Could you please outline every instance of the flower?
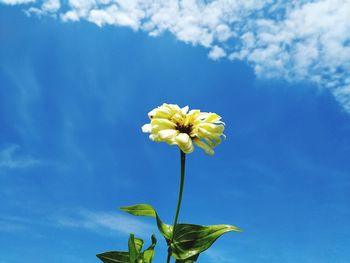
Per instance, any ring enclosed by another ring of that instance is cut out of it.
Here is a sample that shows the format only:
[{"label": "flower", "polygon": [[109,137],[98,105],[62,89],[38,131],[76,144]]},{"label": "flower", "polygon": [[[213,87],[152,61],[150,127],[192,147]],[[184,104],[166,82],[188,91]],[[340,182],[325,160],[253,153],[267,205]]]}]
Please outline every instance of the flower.
[{"label": "flower", "polygon": [[193,143],[204,150],[207,154],[212,155],[214,154],[214,147],[221,143],[221,137],[226,137],[223,133],[225,124],[221,121],[221,117],[215,113],[201,112],[198,110],[189,110],[188,106],[181,108],[177,105],[164,103],[164,104],[154,109],[148,113],[151,122],[142,126],[142,131],[150,134],[149,138],[156,142],[165,142],[171,145],[177,145],[185,153],[191,153],[194,149]]}]

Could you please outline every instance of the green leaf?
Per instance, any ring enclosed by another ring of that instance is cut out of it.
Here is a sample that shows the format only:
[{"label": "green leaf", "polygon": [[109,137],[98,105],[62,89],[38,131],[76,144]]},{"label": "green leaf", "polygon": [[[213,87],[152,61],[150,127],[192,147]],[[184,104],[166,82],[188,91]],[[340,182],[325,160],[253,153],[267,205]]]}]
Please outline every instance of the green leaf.
[{"label": "green leaf", "polygon": [[105,263],[151,263],[153,259],[154,255],[154,250],[157,241],[154,233],[151,238],[152,244],[143,252],[141,252],[143,244],[143,239],[135,238],[134,234],[130,234],[128,242],[129,252],[112,251],[96,255],[99,259]]},{"label": "green leaf", "polygon": [[177,259],[175,263],[192,263],[196,261],[197,261],[197,260],[199,256],[199,254],[196,255],[191,257],[187,259],[182,260],[178,259]]},{"label": "green leaf", "polygon": [[137,251],[140,252],[142,249],[144,242],[142,239],[138,238],[134,238],[134,240],[135,246]]},{"label": "green leaf", "polygon": [[119,209],[126,212],[136,216],[143,216],[156,217],[156,213],[155,209],[151,206],[146,204],[136,204],[136,205],[120,207]]},{"label": "green leaf", "polygon": [[168,243],[171,239],[172,238],[173,226],[169,225],[163,223],[153,207],[147,204],[138,204],[136,205],[130,206],[120,207],[120,210],[136,216],[142,216],[155,217],[156,219],[158,228]]},{"label": "green leaf", "polygon": [[142,249],[143,244],[143,240],[138,238],[136,238],[135,239],[134,234],[130,234],[129,240],[128,241],[129,255],[130,259],[130,263],[133,263],[139,258],[141,249]]},{"label": "green leaf", "polygon": [[220,225],[204,226],[189,224],[177,224],[175,228],[173,241],[171,245],[172,252],[172,256],[176,259],[184,260],[189,259],[194,256],[206,250],[222,235],[227,232],[236,231],[240,232],[241,230],[235,226],[227,225]]},{"label": "green leaf", "polygon": [[130,261],[129,253],[128,252],[110,251],[112,252],[107,252],[96,255],[102,262],[107,263],[129,263]]},{"label": "green leaf", "polygon": [[143,253],[143,263],[151,263],[153,259],[154,255],[154,249],[156,245],[157,240],[156,239],[155,235],[153,234],[151,238],[152,242],[152,243]]}]

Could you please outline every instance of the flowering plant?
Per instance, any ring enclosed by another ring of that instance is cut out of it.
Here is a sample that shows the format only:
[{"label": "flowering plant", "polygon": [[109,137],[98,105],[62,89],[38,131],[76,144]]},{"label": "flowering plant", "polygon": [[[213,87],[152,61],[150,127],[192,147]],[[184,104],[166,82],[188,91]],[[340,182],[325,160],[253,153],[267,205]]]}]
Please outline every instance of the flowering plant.
[{"label": "flowering plant", "polygon": [[[198,110],[189,110],[188,106],[181,108],[177,105],[164,103],[164,104],[154,109],[148,113],[150,123],[146,124],[142,127],[142,131],[146,133],[150,133],[149,138],[156,142],[165,142],[171,145],[177,145],[180,151],[180,182],[179,195],[173,225],[164,224],[154,208],[147,204],[140,204],[122,207],[119,209],[135,216],[145,216],[155,218],[158,229],[165,239],[168,246],[168,253],[166,262],[169,263],[172,257],[176,263],[192,263],[196,261],[201,253],[206,250],[223,234],[227,232],[234,231],[240,232],[240,229],[231,225],[219,225],[203,226],[199,225],[178,223],[178,219],[181,205],[185,176],[185,169],[186,155],[194,151],[194,144],[203,149],[207,154],[214,155],[214,148],[221,143],[221,137],[226,138],[223,133],[225,124],[221,121],[221,117],[214,113],[202,112]],[[97,257],[105,263],[148,263],[152,262],[154,255],[154,250],[156,243],[156,238],[152,234],[152,245],[142,252],[143,240],[135,237],[131,233],[128,243],[129,252],[125,252],[115,251],[98,254]]]}]

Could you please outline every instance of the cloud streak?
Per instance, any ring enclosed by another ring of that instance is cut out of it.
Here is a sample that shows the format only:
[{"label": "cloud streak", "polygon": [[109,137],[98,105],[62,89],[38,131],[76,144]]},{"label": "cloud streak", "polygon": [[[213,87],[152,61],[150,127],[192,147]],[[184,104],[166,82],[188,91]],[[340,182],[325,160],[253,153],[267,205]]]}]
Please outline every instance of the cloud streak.
[{"label": "cloud streak", "polygon": [[32,229],[36,227],[44,226],[47,227],[56,228],[79,229],[85,231],[91,231],[101,235],[114,235],[118,233],[122,235],[128,235],[131,233],[141,236],[148,236],[152,233],[156,232],[156,228],[152,225],[136,218],[129,216],[111,212],[99,211],[95,211],[83,209],[77,209],[75,210],[65,211],[57,214],[45,215],[37,215],[34,217],[8,216],[4,215],[0,217],[0,232],[9,232]]},{"label": "cloud streak", "polygon": [[101,27],[105,25],[124,26],[132,29],[145,31],[151,36],[157,36],[166,31],[170,32],[178,39],[184,42],[205,47],[209,50],[208,57],[215,60],[225,58],[231,60],[241,60],[251,65],[258,77],[263,78],[282,78],[288,81],[305,81],[313,83],[320,87],[330,91],[346,111],[350,112],[350,77],[348,73],[350,69],[350,23],[348,17],[350,10],[350,0],[305,0],[293,1],[271,0],[266,1],[254,0],[215,0],[211,1],[189,0],[178,1],[166,0],[155,1],[147,0],[68,0],[67,4],[58,0],[47,0],[27,4],[30,0],[0,0],[6,4],[25,4],[26,14],[51,15],[65,22],[76,22],[82,20],[87,20]]},{"label": "cloud streak", "polygon": [[19,157],[18,152],[20,148],[18,145],[11,145],[6,148],[0,151],[0,171],[4,169],[21,169],[26,168],[40,164],[40,161],[27,156],[20,156]]},{"label": "cloud streak", "polygon": [[155,231],[154,227],[137,219],[127,216],[121,215],[117,213],[110,213],[98,211],[93,211],[82,210],[70,215],[61,216],[53,218],[53,224],[60,227],[76,228],[85,229],[99,233],[104,234],[112,232],[113,234],[117,233],[129,235],[129,233],[134,233],[138,235],[148,235]]}]

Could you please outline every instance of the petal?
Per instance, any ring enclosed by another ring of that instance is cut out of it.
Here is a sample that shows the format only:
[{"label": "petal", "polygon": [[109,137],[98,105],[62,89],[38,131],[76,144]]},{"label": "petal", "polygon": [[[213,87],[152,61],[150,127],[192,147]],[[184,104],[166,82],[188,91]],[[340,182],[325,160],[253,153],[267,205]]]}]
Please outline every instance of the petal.
[{"label": "petal", "polygon": [[177,130],[171,129],[164,129],[166,130],[162,130],[158,132],[159,137],[163,140],[166,141],[168,141],[170,139],[174,139],[174,138],[179,132]]},{"label": "petal", "polygon": [[210,113],[205,112],[202,112],[198,113],[198,114],[196,118],[201,121],[203,122],[204,120],[208,118],[209,114]]},{"label": "petal", "polygon": [[151,120],[151,124],[154,125],[161,125],[165,127],[173,128],[176,127],[176,124],[168,119],[160,118],[155,118]]},{"label": "petal", "polygon": [[196,130],[197,136],[197,137],[202,138],[209,138],[216,141],[223,135],[224,126],[222,125],[217,125],[209,123],[202,123],[198,125]]},{"label": "petal", "polygon": [[198,138],[194,138],[196,139],[193,139],[193,141],[196,145],[204,150],[206,154],[210,155],[214,155],[214,152],[212,148],[208,145],[199,139]]},{"label": "petal", "polygon": [[200,112],[200,110],[192,109],[194,110],[189,111],[188,114],[189,115],[198,115]]},{"label": "petal", "polygon": [[210,122],[215,123],[220,121],[221,117],[218,115],[214,113],[208,113],[208,114],[205,120],[203,121],[208,122]]},{"label": "petal", "polygon": [[223,126],[225,125],[218,125],[211,123],[200,123],[198,126],[198,128],[204,129],[208,131],[208,132],[215,133],[221,133],[223,132],[225,127]]},{"label": "petal", "polygon": [[190,138],[188,134],[184,133],[180,133],[175,137],[175,141],[176,143],[179,147],[184,153],[189,153],[193,152],[194,148],[192,143],[192,139]]},{"label": "petal", "polygon": [[152,126],[151,132],[153,133],[157,133],[162,130],[175,129],[176,125],[176,124],[172,122],[167,119],[163,119],[155,118],[154,120],[153,118],[151,122]]},{"label": "petal", "polygon": [[150,124],[146,124],[142,126],[142,132],[146,133],[150,133],[152,128],[152,125]]},{"label": "petal", "polygon": [[169,108],[167,104],[163,104],[163,105],[156,108],[149,112],[148,115],[150,119],[157,118],[170,118],[173,114],[173,112],[171,108]]},{"label": "petal", "polygon": [[161,142],[161,140],[158,134],[151,134],[149,135],[149,139],[151,139],[153,141],[157,142]]},{"label": "petal", "polygon": [[186,115],[189,109],[189,106],[184,106],[186,107],[181,108],[181,112],[185,115]]},{"label": "petal", "polygon": [[222,140],[221,139],[220,137],[214,138],[216,139],[210,138],[205,137],[203,138],[208,145],[212,148],[213,148],[220,144]]},{"label": "petal", "polygon": [[181,109],[178,105],[174,104],[168,104],[164,103],[163,106],[167,108],[171,113],[172,116],[176,114],[182,114]]}]

